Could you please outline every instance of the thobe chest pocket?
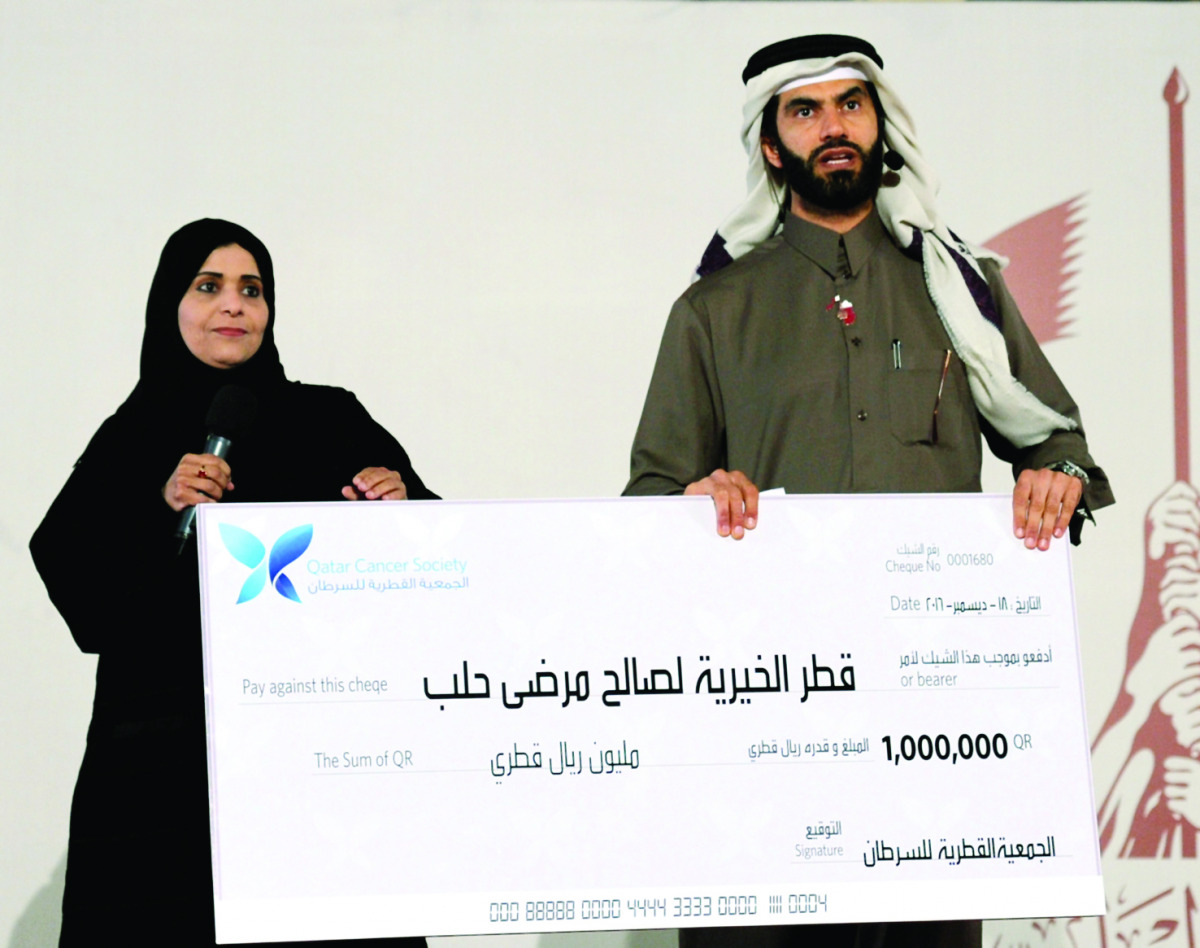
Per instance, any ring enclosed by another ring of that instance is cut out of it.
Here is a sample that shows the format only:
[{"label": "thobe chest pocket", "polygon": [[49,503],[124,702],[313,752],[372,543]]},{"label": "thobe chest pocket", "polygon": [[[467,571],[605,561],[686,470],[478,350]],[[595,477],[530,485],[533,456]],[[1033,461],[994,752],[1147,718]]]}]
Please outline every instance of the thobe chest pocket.
[{"label": "thobe chest pocket", "polygon": [[958,434],[959,390],[957,357],[951,355],[947,366],[945,349],[913,348],[902,349],[902,365],[887,372],[886,387],[892,433],[897,440],[906,445],[925,444],[954,445]]}]

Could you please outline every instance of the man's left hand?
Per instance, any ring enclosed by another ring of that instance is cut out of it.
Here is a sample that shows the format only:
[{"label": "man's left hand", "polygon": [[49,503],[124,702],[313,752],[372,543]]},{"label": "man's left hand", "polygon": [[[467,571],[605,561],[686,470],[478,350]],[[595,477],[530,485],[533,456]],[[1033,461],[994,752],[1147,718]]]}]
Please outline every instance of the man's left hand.
[{"label": "man's left hand", "polygon": [[342,496],[349,500],[403,500],[408,498],[406,488],[398,472],[380,467],[369,467],[359,472],[353,479],[352,484],[342,488]]},{"label": "man's left hand", "polygon": [[1013,525],[1015,537],[1023,540],[1027,549],[1048,550],[1052,538],[1063,538],[1083,492],[1083,483],[1079,478],[1050,469],[1030,470],[1021,471],[1013,491]]}]

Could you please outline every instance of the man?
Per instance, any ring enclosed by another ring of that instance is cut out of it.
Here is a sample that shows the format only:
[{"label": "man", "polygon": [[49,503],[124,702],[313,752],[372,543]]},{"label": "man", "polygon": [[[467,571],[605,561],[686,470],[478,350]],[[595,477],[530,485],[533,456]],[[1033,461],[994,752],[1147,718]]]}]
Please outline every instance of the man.
[{"label": "man", "polygon": [[751,160],[749,196],[713,237],[698,271],[702,278],[678,300],[669,319],[634,445],[628,494],[704,493],[714,497],[720,533],[740,539],[757,518],[757,488],[783,487],[790,492],[979,491],[981,433],[995,454],[1015,466],[1014,531],[1029,548],[1047,549],[1052,538],[1081,527],[1080,498],[1089,512],[1113,502],[1107,480],[1088,455],[1077,409],[1027,330],[1000,277],[996,256],[957,240],[932,202],[937,183],[915,143],[908,114],[883,79],[882,60],[871,45],[854,37],[808,36],[773,44],[753,55],[742,76],[748,87],[743,132]]},{"label": "man", "polygon": [[[720,535],[741,539],[758,519],[758,487],[801,493],[980,491],[981,439],[1014,469],[1013,530],[1028,548],[1043,550],[1069,530],[1076,541],[1083,516],[1113,501],[1106,477],[1089,456],[1076,407],[1037,346],[1000,278],[997,257],[961,242],[943,222],[933,202],[937,185],[914,140],[911,119],[883,77],[882,60],[871,44],[854,37],[821,35],[782,41],[753,54],[742,76],[747,88],[742,135],[750,157],[748,197],[713,237],[697,272],[701,278],[677,301],[670,315],[633,447],[628,495],[686,493],[712,496]],[[772,945],[979,945],[979,922],[683,932],[684,945]]]}]

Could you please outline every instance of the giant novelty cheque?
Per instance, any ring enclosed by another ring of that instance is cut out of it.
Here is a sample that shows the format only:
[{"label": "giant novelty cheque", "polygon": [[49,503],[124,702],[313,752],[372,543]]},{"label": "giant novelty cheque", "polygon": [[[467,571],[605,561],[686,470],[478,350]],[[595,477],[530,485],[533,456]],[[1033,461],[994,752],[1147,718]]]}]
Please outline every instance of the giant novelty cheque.
[{"label": "giant novelty cheque", "polygon": [[243,941],[918,919],[1092,915],[1104,912],[1067,545],[1032,553],[1013,539],[1006,496],[764,497],[759,527],[740,543],[717,537],[707,497],[580,501],[202,506],[199,515],[216,918],[219,941]]}]

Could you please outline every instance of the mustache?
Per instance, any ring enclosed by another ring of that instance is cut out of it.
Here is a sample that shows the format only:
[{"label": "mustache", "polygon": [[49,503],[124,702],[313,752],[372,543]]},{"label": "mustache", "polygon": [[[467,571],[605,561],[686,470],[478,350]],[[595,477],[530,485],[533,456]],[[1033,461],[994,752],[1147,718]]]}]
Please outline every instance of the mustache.
[{"label": "mustache", "polygon": [[839,140],[827,142],[817,147],[809,156],[808,163],[810,167],[814,167],[821,155],[827,151],[839,149],[850,149],[856,152],[864,162],[868,159],[865,151],[855,143],[847,139],[841,139]]}]

